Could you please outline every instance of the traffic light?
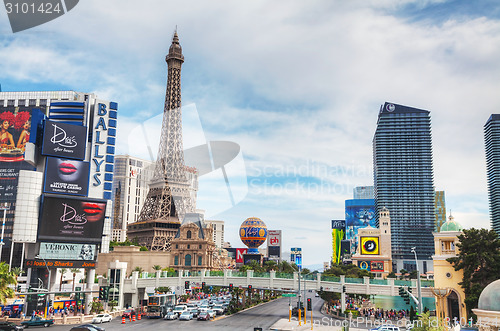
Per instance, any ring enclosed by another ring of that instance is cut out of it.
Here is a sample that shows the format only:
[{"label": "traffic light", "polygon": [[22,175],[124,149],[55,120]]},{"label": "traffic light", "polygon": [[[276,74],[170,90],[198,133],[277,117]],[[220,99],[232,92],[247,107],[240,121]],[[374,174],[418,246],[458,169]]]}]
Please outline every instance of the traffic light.
[{"label": "traffic light", "polygon": [[202,290],[205,289],[206,283],[207,282],[202,282]]},{"label": "traffic light", "polygon": [[17,285],[17,292],[21,292],[21,285]]},{"label": "traffic light", "polygon": [[233,285],[231,282],[229,285],[229,290],[232,291],[233,289]]},{"label": "traffic light", "polygon": [[307,309],[308,311],[312,311],[312,305],[311,298],[307,298]]},{"label": "traffic light", "polygon": [[189,281],[185,281],[185,289],[189,289],[190,287],[190,282]]},{"label": "traffic light", "polygon": [[99,291],[99,300],[105,300],[105,286],[100,286]]},{"label": "traffic light", "polygon": [[251,291],[252,289],[252,285],[248,285],[248,291]]},{"label": "traffic light", "polygon": [[342,293],[346,293],[346,287],[344,284],[342,288]]},{"label": "traffic light", "polygon": [[403,287],[399,287],[399,295],[402,297],[406,296],[405,295],[405,291]]},{"label": "traffic light", "polygon": [[105,286],[104,289],[104,301],[108,301],[109,297],[109,288],[110,288],[109,286]]},{"label": "traffic light", "polygon": [[76,301],[80,300],[80,294],[81,293],[77,292],[75,294],[75,300],[78,300]]},{"label": "traffic light", "polygon": [[412,288],[410,287],[408,287],[407,291],[410,293],[412,293]]}]

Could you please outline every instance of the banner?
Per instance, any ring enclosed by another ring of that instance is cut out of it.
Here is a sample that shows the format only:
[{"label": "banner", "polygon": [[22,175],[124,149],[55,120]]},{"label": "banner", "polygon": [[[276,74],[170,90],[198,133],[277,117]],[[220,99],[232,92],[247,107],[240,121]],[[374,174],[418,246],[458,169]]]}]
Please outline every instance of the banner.
[{"label": "banner", "polygon": [[70,194],[73,195],[87,196],[89,179],[89,163],[87,162],[76,160],[47,157],[45,170],[44,187],[44,193]]},{"label": "banner", "polygon": [[332,259],[332,264],[339,264],[341,261],[341,243],[345,238],[345,232],[346,224],[345,220],[332,220],[332,246],[333,250]]},{"label": "banner", "polygon": [[28,107],[6,107],[0,109],[0,161],[5,162],[18,162],[24,160],[25,147],[30,138],[31,128],[31,118],[32,108]]},{"label": "banner", "polygon": [[371,270],[373,272],[383,272],[384,270],[384,262],[382,261],[371,261],[370,271]]},{"label": "banner", "polygon": [[77,260],[94,261],[97,256],[97,245],[93,244],[85,244],[63,243],[55,243],[41,242],[40,247],[39,253],[40,257],[46,260]]},{"label": "banner", "polygon": [[85,157],[85,153],[87,128],[83,126],[63,123],[46,120],[45,123],[42,148],[42,154],[52,156],[66,158],[83,160]]},{"label": "banner", "polygon": [[97,264],[95,261],[72,261],[52,260],[48,261],[38,260],[25,260],[25,268],[46,268],[44,267],[52,268],[96,268]]},{"label": "banner", "polygon": [[360,239],[361,251],[361,255],[378,255],[379,253],[379,238],[377,237],[361,237]]},{"label": "banner", "polygon": [[236,257],[235,259],[236,263],[244,263],[244,255],[247,254],[248,249],[246,248],[237,248],[236,251]]},{"label": "banner", "polygon": [[38,241],[52,241],[73,242],[88,243],[86,242],[101,243],[106,206],[106,200],[100,200],[84,198],[72,198],[58,197],[42,195],[42,210],[40,216],[38,231]]}]

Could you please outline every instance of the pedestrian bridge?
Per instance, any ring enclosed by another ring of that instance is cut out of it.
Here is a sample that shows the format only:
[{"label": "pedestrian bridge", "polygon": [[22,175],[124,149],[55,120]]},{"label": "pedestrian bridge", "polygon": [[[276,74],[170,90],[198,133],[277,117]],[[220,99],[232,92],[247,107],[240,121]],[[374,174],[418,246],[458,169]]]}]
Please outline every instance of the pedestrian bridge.
[{"label": "pedestrian bridge", "polygon": [[[168,286],[177,293],[183,292],[185,282],[189,281],[191,286],[200,287],[203,282],[208,286],[222,286],[227,287],[232,283],[234,288],[251,286],[255,289],[265,289],[292,292],[299,290],[299,275],[296,271],[294,274],[274,272],[258,273],[251,270],[240,272],[231,270],[191,272],[181,270],[174,273],[161,272],[151,273],[145,273],[133,272],[131,277],[124,280],[122,289],[125,301],[130,303],[134,306],[138,305],[139,300],[144,299],[146,293],[154,292],[154,288]],[[344,285],[348,294],[399,296],[399,286],[409,286],[415,295],[417,294],[416,280],[409,281],[390,279],[350,278],[329,276],[319,273],[300,276],[300,290],[320,290],[341,293]],[[433,297],[431,289],[434,285],[434,281],[421,281],[423,297]]]}]

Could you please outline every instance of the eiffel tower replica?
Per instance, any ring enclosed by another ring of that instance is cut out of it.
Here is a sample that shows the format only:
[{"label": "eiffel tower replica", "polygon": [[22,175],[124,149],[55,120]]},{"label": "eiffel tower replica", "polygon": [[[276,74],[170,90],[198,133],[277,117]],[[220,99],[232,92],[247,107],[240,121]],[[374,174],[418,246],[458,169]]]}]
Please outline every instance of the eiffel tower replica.
[{"label": "eiffel tower replica", "polygon": [[160,143],[157,158],[154,175],[149,187],[149,192],[140,213],[138,221],[129,225],[127,235],[130,240],[137,239],[139,244],[145,246],[152,251],[170,251],[170,240],[175,236],[186,214],[195,211],[190,195],[190,186],[186,174],[186,167],[184,163],[184,157],[182,137],[181,86],[181,66],[184,61],[178,35],[175,31],[166,60],[168,68],[168,75]]}]

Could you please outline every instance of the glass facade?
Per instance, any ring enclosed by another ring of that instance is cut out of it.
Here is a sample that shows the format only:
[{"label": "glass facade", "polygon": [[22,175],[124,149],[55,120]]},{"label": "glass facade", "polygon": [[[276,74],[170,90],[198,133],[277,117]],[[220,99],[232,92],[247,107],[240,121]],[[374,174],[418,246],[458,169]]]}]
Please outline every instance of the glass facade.
[{"label": "glass facade", "polygon": [[430,112],[405,106],[390,103],[386,103],[381,107],[373,142],[375,200],[375,214],[377,225],[379,212],[384,207],[388,208],[391,214],[392,254],[393,259],[415,259],[410,249],[415,246],[419,259],[430,260],[434,252],[433,232],[435,223],[433,173],[431,130]]},{"label": "glass facade", "polygon": [[484,127],[485,146],[486,152],[487,174],[488,188],[489,204],[491,224],[492,229],[500,236],[500,114],[492,114],[486,123]]}]

